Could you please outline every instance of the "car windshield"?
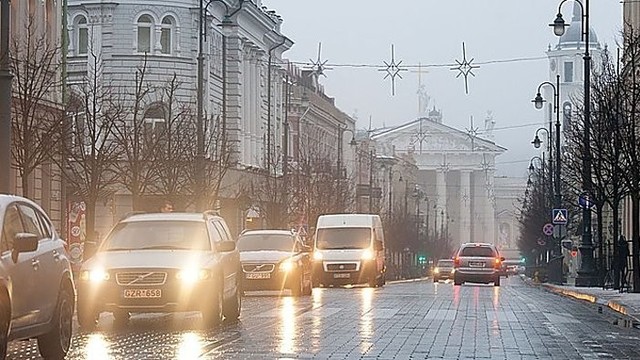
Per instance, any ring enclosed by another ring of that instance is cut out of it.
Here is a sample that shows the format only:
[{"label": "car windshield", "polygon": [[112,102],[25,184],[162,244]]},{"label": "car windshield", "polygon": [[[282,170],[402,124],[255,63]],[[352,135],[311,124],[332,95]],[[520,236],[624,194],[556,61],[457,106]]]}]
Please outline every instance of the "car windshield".
[{"label": "car windshield", "polygon": [[238,251],[268,251],[272,250],[279,251],[292,251],[294,248],[294,241],[292,236],[287,234],[245,234],[240,237],[237,244]]},{"label": "car windshield", "polygon": [[453,267],[453,260],[439,260],[438,262],[438,266],[441,267]]},{"label": "car windshield", "polygon": [[495,256],[495,254],[492,248],[484,246],[473,246],[469,247],[466,247],[461,250],[458,256],[479,257],[491,257]]},{"label": "car windshield", "polygon": [[317,233],[316,248],[321,249],[361,249],[369,247],[371,243],[371,230],[368,228],[327,228],[323,229],[319,229]]},{"label": "car windshield", "polygon": [[164,249],[173,250],[210,250],[211,246],[208,239],[206,227],[204,222],[184,221],[138,221],[136,222],[126,222],[118,224],[101,246],[101,251],[134,250],[160,250]]}]

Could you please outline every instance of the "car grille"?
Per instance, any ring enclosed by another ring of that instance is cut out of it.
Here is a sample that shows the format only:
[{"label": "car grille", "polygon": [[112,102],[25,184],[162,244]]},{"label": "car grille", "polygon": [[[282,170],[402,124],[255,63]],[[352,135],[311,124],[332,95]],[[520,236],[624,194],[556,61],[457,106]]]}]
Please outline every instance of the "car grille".
[{"label": "car grille", "polygon": [[353,263],[331,263],[326,265],[327,271],[353,271],[357,270],[357,264]]},{"label": "car grille", "polygon": [[258,272],[271,272],[274,270],[275,266],[274,264],[243,264],[242,266],[243,270],[245,273]]},{"label": "car grille", "polygon": [[162,285],[166,282],[167,274],[166,272],[121,272],[116,274],[116,280],[119,285]]}]

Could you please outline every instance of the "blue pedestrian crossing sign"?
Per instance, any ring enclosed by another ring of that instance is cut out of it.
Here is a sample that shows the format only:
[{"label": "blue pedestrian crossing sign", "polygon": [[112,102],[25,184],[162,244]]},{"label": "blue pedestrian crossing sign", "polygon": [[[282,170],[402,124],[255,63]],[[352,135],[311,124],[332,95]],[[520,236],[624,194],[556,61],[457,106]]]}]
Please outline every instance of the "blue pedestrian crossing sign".
[{"label": "blue pedestrian crossing sign", "polygon": [[553,209],[552,212],[552,223],[556,225],[566,225],[568,221],[568,213],[567,209]]}]

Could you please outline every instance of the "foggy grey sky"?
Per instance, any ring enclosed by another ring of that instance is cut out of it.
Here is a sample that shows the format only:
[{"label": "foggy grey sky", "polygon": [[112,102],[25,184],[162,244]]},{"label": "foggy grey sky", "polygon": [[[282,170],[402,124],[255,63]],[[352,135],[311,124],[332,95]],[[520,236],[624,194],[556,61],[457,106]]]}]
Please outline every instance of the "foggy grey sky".
[{"label": "foggy grey sky", "polygon": [[[539,83],[548,79],[548,61],[545,54],[549,44],[556,45],[558,40],[548,25],[554,20],[561,0],[315,0],[263,0],[263,5],[274,10],[284,18],[283,33],[296,43],[284,56],[294,62],[306,62],[317,57],[318,42],[322,42],[322,58],[336,64],[382,64],[391,60],[390,47],[394,43],[396,61],[402,60],[403,65],[418,65],[450,64],[462,59],[462,41],[466,44],[467,59],[474,58],[474,64],[497,60],[543,57],[545,59],[481,65],[469,79],[469,95],[465,94],[463,77],[456,78],[457,73],[449,70],[449,66],[429,67],[422,80],[434,104],[443,112],[443,123],[463,130],[469,127],[470,116],[474,116],[474,123],[482,129],[487,110],[492,110],[495,121],[495,143],[508,148],[507,152],[496,159],[498,174],[518,176],[524,175],[530,158],[537,153],[530,144],[533,134],[543,121],[543,113],[534,109],[531,102]],[[415,119],[418,112],[417,98],[418,78],[416,73],[403,72],[396,82],[396,95],[392,97],[390,80],[383,80],[384,73],[373,68],[334,67],[321,80],[327,94],[335,98],[337,106],[350,116],[357,110],[357,128],[368,128],[371,115],[373,127],[398,125]],[[617,0],[590,0],[590,25],[596,32],[601,45],[608,44],[610,49],[615,49],[622,25],[622,4]],[[568,0],[562,7],[565,20],[570,23],[573,3]]]}]

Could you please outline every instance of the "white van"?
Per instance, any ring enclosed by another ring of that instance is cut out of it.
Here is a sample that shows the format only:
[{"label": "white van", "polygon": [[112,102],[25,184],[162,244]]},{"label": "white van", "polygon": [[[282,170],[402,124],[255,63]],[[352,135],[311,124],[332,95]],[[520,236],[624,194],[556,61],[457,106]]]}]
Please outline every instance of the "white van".
[{"label": "white van", "polygon": [[320,286],[368,283],[372,287],[383,286],[385,282],[385,249],[384,234],[381,220],[378,215],[362,214],[334,214],[320,216],[317,222],[314,239],[313,286]]}]

